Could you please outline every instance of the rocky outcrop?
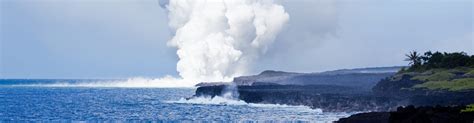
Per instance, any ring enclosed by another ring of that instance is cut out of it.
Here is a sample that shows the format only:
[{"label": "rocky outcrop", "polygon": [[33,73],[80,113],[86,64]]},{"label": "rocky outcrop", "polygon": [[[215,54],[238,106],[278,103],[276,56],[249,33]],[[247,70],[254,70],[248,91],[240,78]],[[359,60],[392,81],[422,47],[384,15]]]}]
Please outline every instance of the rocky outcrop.
[{"label": "rocky outcrop", "polygon": [[239,94],[238,98],[249,103],[267,103],[276,104],[299,105],[305,105],[314,108],[320,108],[326,111],[365,111],[369,110],[373,111],[386,110],[397,106],[398,104],[391,101],[391,98],[374,96],[371,92],[371,88],[380,80],[395,74],[401,67],[383,67],[381,68],[372,68],[348,69],[316,73],[297,73],[277,71],[268,70],[257,75],[237,77],[233,80],[232,84],[226,83],[202,83],[198,85],[195,96],[216,96],[223,95],[226,86],[233,85],[237,85],[237,89]]},{"label": "rocky outcrop", "polygon": [[416,92],[415,90],[411,90],[411,86],[412,87],[417,84],[423,83],[423,82],[415,80],[412,80],[410,79],[414,76],[408,75],[404,75],[398,80],[394,80],[391,78],[387,78],[383,79],[374,86],[372,90],[373,90],[374,94],[381,96],[391,97],[399,99],[405,99],[411,96]]},{"label": "rocky outcrop", "polygon": [[280,71],[266,70],[257,75],[245,76],[243,76],[237,77],[233,79],[233,83],[237,84],[238,85],[251,85],[256,82],[271,83],[277,83],[296,76],[306,74],[304,73],[300,73],[286,72]]},{"label": "rocky outcrop", "polygon": [[460,110],[465,108],[465,106],[443,107],[439,106],[433,107],[420,107],[408,106],[406,107],[399,107],[396,111],[390,112],[376,112],[364,113],[353,115],[347,118],[340,119],[337,123],[470,123],[474,122],[474,112],[462,112]]},{"label": "rocky outcrop", "polygon": [[390,117],[391,116],[390,112],[369,112],[367,113],[361,113],[353,115],[347,118],[343,118],[339,119],[336,123],[389,123]]},{"label": "rocky outcrop", "polygon": [[388,77],[394,75],[394,73],[356,73],[334,74],[327,74],[321,73],[323,74],[308,74],[295,76],[282,81],[278,81],[279,84],[283,84],[283,85],[287,84],[306,85],[334,85],[350,87],[357,88],[364,90],[369,90],[376,85],[376,83],[380,81],[380,80]]},{"label": "rocky outcrop", "polygon": [[[316,73],[300,73],[288,72],[269,70],[264,71],[257,75],[246,76],[242,76],[234,78],[232,82],[240,86],[247,86],[254,85],[254,83],[270,83],[282,85],[334,85],[345,86],[369,90],[379,81],[384,78],[394,75],[401,67],[382,67],[378,68],[369,68],[351,69],[347,69],[331,71]],[[195,86],[210,86],[222,84],[226,84],[227,83],[217,82],[211,83],[207,82],[203,82]]]},{"label": "rocky outcrop", "polygon": [[[328,112],[365,111],[369,110],[373,111],[388,110],[389,108],[396,107],[396,103],[391,103],[390,99],[382,97],[377,97],[372,95],[368,92],[362,91],[361,90],[349,87],[329,85],[308,85],[304,86],[298,85],[254,85],[252,86],[238,86],[239,98],[249,103],[265,103],[276,104],[299,105],[305,105],[314,108],[320,108]],[[199,87],[196,91],[196,96],[218,96],[224,93],[225,86],[208,86],[206,87]]]},{"label": "rocky outcrop", "polygon": [[[380,97],[386,97],[402,105],[413,105],[411,106],[397,108],[397,110],[392,112],[373,112],[357,114],[351,116],[347,118],[343,118],[338,121],[340,123],[370,123],[372,122],[399,123],[474,123],[474,112],[462,112],[460,111],[466,107],[462,106],[474,103],[474,90],[470,89],[458,90],[455,91],[447,89],[416,88],[416,86],[424,83],[428,81],[449,81],[454,79],[467,78],[470,76],[466,76],[465,72],[458,72],[461,70],[451,69],[445,70],[430,70],[423,72],[408,72],[400,73],[388,78],[382,80],[373,87],[373,95]],[[442,107],[438,105],[447,106],[453,106],[451,107]],[[436,75],[434,71],[438,71]],[[416,109],[415,106],[419,106]]]},{"label": "rocky outcrop", "polygon": [[432,90],[420,88],[413,88],[414,85],[420,84],[425,82],[413,79],[412,79],[415,75],[404,74],[406,75],[401,75],[398,79],[388,78],[382,80],[374,86],[373,91],[374,95],[382,97],[392,98],[392,100],[397,100],[400,104],[407,105],[424,106],[447,105],[445,106],[456,105],[465,105],[469,104],[474,103],[474,90],[453,91],[445,90]]}]

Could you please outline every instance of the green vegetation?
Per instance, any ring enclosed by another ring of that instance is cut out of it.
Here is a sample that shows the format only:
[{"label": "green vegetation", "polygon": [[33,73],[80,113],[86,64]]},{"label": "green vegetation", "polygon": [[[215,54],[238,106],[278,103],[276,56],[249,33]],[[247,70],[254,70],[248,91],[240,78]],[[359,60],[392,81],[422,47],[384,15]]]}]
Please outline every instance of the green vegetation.
[{"label": "green vegetation", "polygon": [[460,111],[462,112],[474,112],[474,104],[469,104],[471,105],[467,105],[466,107],[467,108]]},{"label": "green vegetation", "polygon": [[447,69],[451,69],[459,67],[474,67],[474,55],[470,56],[463,52],[446,53],[445,51],[444,53],[438,52],[434,52],[434,53],[430,51],[426,52],[422,56],[419,52],[414,51],[407,54],[406,53],[407,58],[406,61],[410,61],[410,65],[412,65],[407,69],[402,69],[401,72],[423,72],[427,70],[441,68]]},{"label": "green vegetation", "polygon": [[437,89],[453,91],[460,91],[465,90],[474,89],[474,78],[464,78],[460,79],[456,79],[449,81],[430,81],[420,84],[414,86],[414,88],[426,88],[432,90],[437,90]]},{"label": "green vegetation", "polygon": [[435,72],[434,74],[428,75],[422,75],[413,77],[412,80],[429,81],[447,81],[456,76],[454,75],[456,74],[451,73],[447,71],[443,71],[439,72]]},{"label": "green vegetation", "polygon": [[470,56],[463,52],[446,53],[436,52],[432,53],[431,51],[423,53],[423,55],[415,51],[406,54],[407,58],[405,60],[410,62],[410,66],[406,68],[401,69],[396,75],[391,78],[392,81],[396,81],[401,80],[403,76],[407,75],[411,77],[410,79],[425,82],[420,84],[415,85],[410,89],[425,88],[431,90],[444,90],[453,91],[474,90],[474,55]]},{"label": "green vegetation", "polygon": [[464,74],[465,77],[474,77],[474,69]]}]

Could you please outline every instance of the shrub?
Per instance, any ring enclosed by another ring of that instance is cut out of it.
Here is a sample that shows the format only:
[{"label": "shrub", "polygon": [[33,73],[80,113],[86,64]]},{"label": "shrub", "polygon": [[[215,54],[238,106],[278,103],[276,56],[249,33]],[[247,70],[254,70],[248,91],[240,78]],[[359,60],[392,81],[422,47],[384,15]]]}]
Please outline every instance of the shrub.
[{"label": "shrub", "polygon": [[467,105],[466,108],[467,109],[462,109],[461,112],[474,112],[474,104],[469,104],[471,105]]}]

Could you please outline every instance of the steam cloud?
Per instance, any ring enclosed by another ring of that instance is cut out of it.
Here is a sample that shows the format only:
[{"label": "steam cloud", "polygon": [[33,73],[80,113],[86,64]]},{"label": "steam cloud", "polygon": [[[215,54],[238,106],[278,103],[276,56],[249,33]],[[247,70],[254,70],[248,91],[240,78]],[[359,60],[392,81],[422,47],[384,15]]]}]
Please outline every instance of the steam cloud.
[{"label": "steam cloud", "polygon": [[193,85],[202,81],[226,82],[231,81],[233,77],[245,74],[254,60],[260,55],[265,52],[267,48],[273,41],[282,28],[289,19],[289,15],[285,11],[284,7],[278,4],[273,0],[160,0],[160,5],[168,11],[169,25],[175,33],[174,37],[168,42],[169,46],[176,47],[179,60],[177,64],[177,70],[183,79],[180,84]]},{"label": "steam cloud", "polygon": [[[274,0],[160,0],[160,5],[168,11],[169,25],[175,33],[174,37],[168,42],[169,46],[176,47],[179,60],[177,64],[177,70],[182,78],[177,78],[170,76],[155,79],[145,78],[132,78],[125,80],[118,80],[91,82],[66,82],[60,81],[50,84],[21,84],[12,86],[67,87],[124,87],[128,88],[159,87],[192,87],[200,82],[230,82],[235,76],[239,76],[245,74],[252,62],[265,52],[267,48],[273,41],[282,28],[289,21],[289,16],[285,11],[284,7],[274,2]],[[238,94],[234,85],[226,89],[225,99],[233,99]]]}]

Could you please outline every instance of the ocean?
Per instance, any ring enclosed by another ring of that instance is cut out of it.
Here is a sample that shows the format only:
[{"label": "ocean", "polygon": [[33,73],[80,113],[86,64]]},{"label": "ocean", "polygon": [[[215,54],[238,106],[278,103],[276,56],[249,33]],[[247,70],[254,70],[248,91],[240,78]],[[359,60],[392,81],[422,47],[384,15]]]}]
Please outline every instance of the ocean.
[{"label": "ocean", "polygon": [[4,79],[0,81],[0,121],[7,122],[11,121],[68,122],[82,121],[91,122],[117,122],[139,121],[162,122],[268,122],[330,122],[354,114],[347,112],[325,112],[319,109],[314,109],[304,106],[294,106],[274,104],[256,104],[219,97],[212,98],[208,97],[201,97],[188,100],[186,98],[190,97],[194,94],[195,88],[145,88],[135,87],[131,88],[123,87],[109,87],[103,86],[95,87],[91,85],[85,87],[81,86],[71,86],[79,83],[99,81],[100,80],[38,80]]}]

